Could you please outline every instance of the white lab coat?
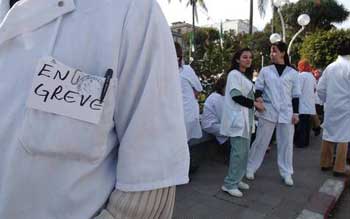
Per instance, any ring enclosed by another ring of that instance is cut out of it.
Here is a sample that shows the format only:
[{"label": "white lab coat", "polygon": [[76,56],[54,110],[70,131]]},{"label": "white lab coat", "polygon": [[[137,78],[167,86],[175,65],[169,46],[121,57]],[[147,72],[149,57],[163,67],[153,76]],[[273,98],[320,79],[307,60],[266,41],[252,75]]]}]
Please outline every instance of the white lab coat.
[{"label": "white lab coat", "polygon": [[335,142],[350,142],[350,89],[350,56],[339,56],[337,60],[328,66],[323,73],[323,74],[319,81],[317,91],[318,91],[318,95],[323,102],[325,102],[324,110],[325,112],[324,116],[323,129],[323,139],[328,141]]},{"label": "white lab coat", "polygon": [[227,141],[227,137],[221,135],[220,132],[220,126],[222,118],[222,114],[224,101],[224,96],[216,92],[213,92],[213,93],[209,95],[204,104],[203,112],[201,116],[201,123],[203,130],[209,133],[214,135],[219,143],[222,144]]},{"label": "white lab coat", "polygon": [[[183,114],[180,84],[175,50],[168,25],[156,1],[152,0],[61,0],[63,4],[55,0],[25,0],[17,3],[9,12],[0,27],[0,140],[1,144],[0,163],[0,218],[15,219],[85,219],[92,218],[104,204],[114,188],[124,191],[138,191],[151,190],[186,183],[188,179],[189,156]],[[64,64],[90,74],[103,76],[108,68],[112,68],[115,72],[104,103],[104,109],[100,123],[96,125],[62,116],[26,108],[26,102],[37,64],[40,58],[49,54]],[[2,0],[0,9],[10,1]]]},{"label": "white lab coat", "polygon": [[293,109],[292,106],[292,98],[300,97],[301,93],[300,85],[299,81],[298,72],[291,67],[287,66],[280,77],[277,70],[274,65],[270,65],[261,69],[259,76],[255,83],[256,90],[262,90],[263,94],[262,96],[264,101],[265,111],[261,113],[259,111],[257,114],[258,117],[263,118],[271,122],[284,123],[291,124],[292,122]]},{"label": "white lab coat", "polygon": [[234,137],[239,137],[250,138],[249,134],[249,130],[253,124],[249,124],[249,109],[246,107],[244,107],[232,100],[231,94],[230,94],[233,89],[237,89],[241,92],[243,96],[247,97],[250,91],[254,90],[254,85],[249,79],[240,72],[236,70],[234,70],[229,73],[227,80],[226,86],[222,120],[220,129],[220,133],[225,136]]},{"label": "white lab coat", "polygon": [[180,75],[182,92],[183,102],[184,114],[187,137],[188,140],[195,138],[202,138],[202,132],[200,124],[199,104],[195,96],[194,91],[199,92],[203,90],[202,86],[197,76],[192,68],[188,65],[183,65],[180,69]]},{"label": "white lab coat", "polygon": [[316,80],[314,76],[313,76],[311,72],[302,72],[299,74],[299,78],[301,90],[301,94],[299,102],[299,114],[315,115],[316,113],[315,105],[316,97],[315,90],[316,92]]}]

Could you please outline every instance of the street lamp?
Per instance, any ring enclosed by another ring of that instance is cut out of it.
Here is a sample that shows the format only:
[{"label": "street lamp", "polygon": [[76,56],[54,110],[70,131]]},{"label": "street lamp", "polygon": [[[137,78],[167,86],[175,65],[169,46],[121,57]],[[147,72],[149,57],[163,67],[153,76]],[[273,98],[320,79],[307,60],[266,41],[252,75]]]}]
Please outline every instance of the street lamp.
[{"label": "street lamp", "polygon": [[290,2],[288,1],[290,0],[273,0],[273,4],[277,9],[277,11],[279,15],[281,23],[282,31],[283,42],[286,42],[286,33],[285,22],[282,14],[281,11],[282,6]]},{"label": "street lamp", "polygon": [[309,15],[305,14],[301,14],[298,18],[297,21],[298,23],[301,27],[299,31],[294,35],[289,44],[287,52],[290,58],[291,61],[291,55],[290,53],[292,44],[295,40],[298,35],[302,32],[303,32],[305,28],[310,22],[310,20],[311,20]]},{"label": "street lamp", "polygon": [[271,44],[274,44],[282,40],[282,39],[281,35],[277,33],[272,33],[274,34],[271,34],[269,39],[270,39]]}]

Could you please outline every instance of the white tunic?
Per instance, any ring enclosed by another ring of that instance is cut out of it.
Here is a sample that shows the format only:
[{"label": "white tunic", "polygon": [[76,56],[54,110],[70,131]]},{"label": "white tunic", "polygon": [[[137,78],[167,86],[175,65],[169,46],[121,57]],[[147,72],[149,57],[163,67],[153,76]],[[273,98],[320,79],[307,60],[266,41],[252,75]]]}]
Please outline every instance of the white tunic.
[{"label": "white tunic", "polygon": [[325,104],[324,108],[325,114],[324,113],[323,132],[323,139],[328,141],[335,142],[350,142],[350,73],[350,56],[339,56],[337,60],[328,66],[323,73],[323,74],[319,81],[317,90],[320,98]]},{"label": "white tunic", "polygon": [[253,83],[245,76],[240,72],[236,70],[232,70],[229,74],[227,79],[224,104],[222,122],[221,121],[220,133],[225,136],[234,137],[239,137],[250,138],[249,133],[250,126],[254,124],[249,124],[249,109],[246,107],[244,107],[232,100],[231,91],[235,89],[239,90],[243,96],[247,97],[250,92],[254,89]]},{"label": "white tunic", "polygon": [[[59,0],[28,0],[24,0],[17,3],[9,12],[0,27],[0,143],[0,219],[88,219],[93,217],[105,203],[114,188],[124,191],[138,191],[149,190],[181,184],[188,182],[189,156],[183,114],[180,84],[175,50],[168,25],[155,0]],[[26,108],[26,103],[36,66],[41,57],[51,55],[64,64],[90,74],[103,76],[108,68],[114,69],[114,76],[105,99],[101,122],[96,125],[62,116]],[[56,19],[63,15],[60,26]],[[9,0],[2,0],[0,4],[8,4]]]},{"label": "white tunic", "polygon": [[261,113],[257,112],[257,116],[265,119],[272,122],[285,123],[291,124],[292,122],[293,109],[292,106],[292,98],[299,97],[301,93],[299,80],[298,76],[298,72],[292,68],[287,66],[280,77],[277,70],[274,65],[270,65],[262,68],[257,80],[256,79],[255,86],[256,90],[262,90],[263,94],[262,96],[264,101],[265,107],[265,111]]},{"label": "white tunic", "polygon": [[316,114],[315,104],[316,98],[315,90],[316,92],[316,80],[314,76],[313,76],[311,72],[302,72],[299,74],[299,78],[301,90],[301,94],[299,102],[299,114],[303,114],[314,115]]},{"label": "white tunic", "polygon": [[194,92],[201,92],[203,89],[201,84],[197,76],[192,68],[188,65],[184,65],[180,70],[180,75],[182,91],[184,114],[187,137],[188,140],[195,138],[201,138],[202,134],[199,117],[200,117],[199,110],[199,105]]},{"label": "white tunic", "polygon": [[227,137],[221,135],[220,132],[220,124],[222,119],[222,115],[224,100],[224,96],[223,96],[216,92],[213,92],[213,93],[209,95],[204,104],[203,112],[201,116],[201,123],[203,130],[209,133],[214,135],[219,143],[222,144],[227,141]]}]

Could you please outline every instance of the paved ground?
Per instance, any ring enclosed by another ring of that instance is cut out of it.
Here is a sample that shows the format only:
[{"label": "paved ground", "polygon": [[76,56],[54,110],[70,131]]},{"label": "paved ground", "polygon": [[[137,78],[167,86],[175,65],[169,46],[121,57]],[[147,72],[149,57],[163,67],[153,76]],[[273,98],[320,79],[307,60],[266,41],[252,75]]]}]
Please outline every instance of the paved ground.
[{"label": "paved ground", "polygon": [[346,188],[348,189],[345,191],[340,199],[338,204],[332,213],[330,218],[335,219],[349,219],[350,217],[350,188]]},{"label": "paved ground", "polygon": [[[313,193],[317,191],[326,179],[332,177],[330,173],[321,172],[319,168],[320,142],[320,137],[312,137],[310,147],[303,149],[295,149],[294,154],[294,163],[295,173],[294,175],[295,187],[288,187],[283,185],[277,169],[276,156],[276,147],[266,156],[263,165],[256,175],[256,181],[250,182],[251,188],[242,199],[232,197],[220,190],[224,178],[227,171],[227,166],[223,164],[222,157],[217,155],[212,155],[217,146],[213,145],[207,146],[205,154],[207,158],[203,160],[199,169],[192,177],[192,181],[188,184],[177,188],[177,192],[174,215],[176,219],[190,218],[211,219],[225,218],[246,219],[295,219],[305,206],[308,200]],[[349,204],[347,208],[350,208]]]}]

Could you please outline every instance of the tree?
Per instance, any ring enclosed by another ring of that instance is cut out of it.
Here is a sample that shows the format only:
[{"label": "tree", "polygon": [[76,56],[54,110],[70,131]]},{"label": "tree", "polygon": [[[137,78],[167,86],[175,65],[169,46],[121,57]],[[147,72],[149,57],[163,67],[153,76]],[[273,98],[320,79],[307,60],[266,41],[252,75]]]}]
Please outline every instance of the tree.
[{"label": "tree", "polygon": [[[198,5],[204,9],[206,11],[208,11],[204,0],[188,0],[186,7],[191,6],[192,8],[192,42],[195,41],[196,35],[195,37],[196,29],[195,24],[196,20],[198,23],[198,16],[197,5]],[[172,0],[168,0],[169,4],[171,1]],[[178,1],[182,2],[182,0],[180,0]]]},{"label": "tree", "polygon": [[339,45],[338,42],[343,39],[346,39],[350,41],[350,30],[344,31],[346,30],[338,30],[326,31],[322,31],[316,32],[306,37],[301,47],[300,52],[301,56],[308,59],[313,66],[320,68],[324,68],[336,59],[337,57]]},{"label": "tree", "polygon": [[335,0],[303,0],[296,3],[285,5],[282,9],[282,13],[285,17],[286,24],[294,32],[300,28],[300,27],[296,21],[299,15],[304,13],[308,14],[311,18],[311,22],[306,28],[306,32],[314,32],[317,30],[330,30],[335,26],[331,23],[336,23],[345,21],[349,15],[349,11],[341,4],[340,4]]}]

